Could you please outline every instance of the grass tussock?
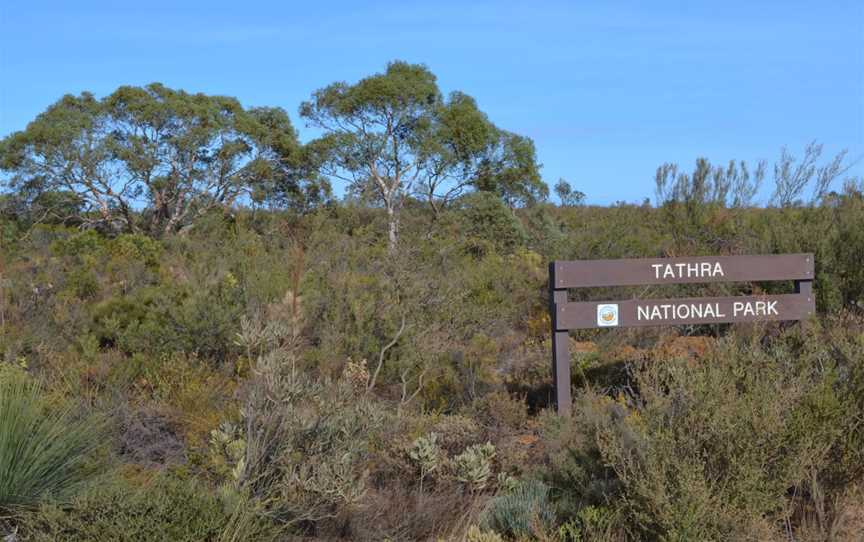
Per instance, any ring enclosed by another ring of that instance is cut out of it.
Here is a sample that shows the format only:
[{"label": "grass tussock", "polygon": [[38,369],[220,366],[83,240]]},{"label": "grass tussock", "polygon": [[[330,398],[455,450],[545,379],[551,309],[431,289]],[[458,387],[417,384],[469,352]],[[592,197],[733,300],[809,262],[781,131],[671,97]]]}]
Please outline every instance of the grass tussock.
[{"label": "grass tussock", "polygon": [[0,510],[10,511],[16,508],[33,506],[46,499],[67,500],[99,471],[93,454],[105,444],[105,423],[96,416],[83,414],[71,403],[61,400],[49,400],[42,394],[42,386],[17,370],[0,368]]}]

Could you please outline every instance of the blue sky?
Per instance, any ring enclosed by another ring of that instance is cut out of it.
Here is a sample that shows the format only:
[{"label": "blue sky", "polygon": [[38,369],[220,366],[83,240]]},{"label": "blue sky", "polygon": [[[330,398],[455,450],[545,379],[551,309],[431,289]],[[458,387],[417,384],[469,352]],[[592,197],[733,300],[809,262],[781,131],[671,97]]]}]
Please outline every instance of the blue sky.
[{"label": "blue sky", "polygon": [[[63,94],[90,90],[101,97],[122,84],[144,84],[155,81],[190,91],[233,95],[247,105],[276,105],[288,110],[304,141],[314,135],[297,116],[297,107],[316,89],[337,80],[352,81],[382,70],[390,59],[426,63],[437,76],[443,91],[460,90],[474,96],[496,125],[534,138],[546,181],[552,184],[561,176],[587,194],[589,202],[639,201],[653,195],[653,173],[659,164],[671,160],[690,167],[699,155],[713,160],[775,158],[784,144],[797,154],[809,140],[819,139],[830,154],[847,147],[854,158],[864,156],[864,2],[841,1],[607,2],[254,2],[12,2],[0,2],[0,136],[16,131]],[[851,173],[864,176],[864,160]]]}]

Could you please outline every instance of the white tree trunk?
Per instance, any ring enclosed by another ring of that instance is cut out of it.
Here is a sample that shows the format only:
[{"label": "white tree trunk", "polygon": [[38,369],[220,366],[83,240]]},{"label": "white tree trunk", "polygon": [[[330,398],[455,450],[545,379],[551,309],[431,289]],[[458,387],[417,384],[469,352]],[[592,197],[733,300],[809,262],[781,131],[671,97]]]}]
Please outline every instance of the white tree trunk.
[{"label": "white tree trunk", "polygon": [[396,250],[398,238],[398,217],[396,211],[394,202],[392,198],[388,198],[386,201],[386,206],[388,218],[388,249],[392,254]]}]

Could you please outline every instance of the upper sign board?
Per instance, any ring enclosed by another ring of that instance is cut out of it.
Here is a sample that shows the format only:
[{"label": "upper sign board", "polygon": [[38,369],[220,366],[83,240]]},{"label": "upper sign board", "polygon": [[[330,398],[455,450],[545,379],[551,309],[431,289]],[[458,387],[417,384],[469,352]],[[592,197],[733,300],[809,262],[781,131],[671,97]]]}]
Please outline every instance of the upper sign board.
[{"label": "upper sign board", "polygon": [[552,289],[615,286],[691,283],[772,281],[777,280],[814,280],[814,266],[812,254],[784,254],[782,255],[728,256],[603,260],[563,261],[553,262],[554,283]]}]

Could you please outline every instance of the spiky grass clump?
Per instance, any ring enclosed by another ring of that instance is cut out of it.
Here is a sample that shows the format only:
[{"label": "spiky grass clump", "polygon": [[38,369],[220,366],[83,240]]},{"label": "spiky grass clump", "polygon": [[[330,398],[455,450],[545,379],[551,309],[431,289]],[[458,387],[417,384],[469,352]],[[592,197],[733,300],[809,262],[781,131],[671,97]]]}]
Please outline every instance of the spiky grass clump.
[{"label": "spiky grass clump", "polygon": [[40,386],[21,371],[0,369],[0,511],[35,505],[47,499],[67,499],[84,483],[96,474],[97,466],[93,460],[93,453],[104,444],[105,432],[103,423],[93,416],[85,417],[76,416],[73,406],[68,403],[46,401]]}]

